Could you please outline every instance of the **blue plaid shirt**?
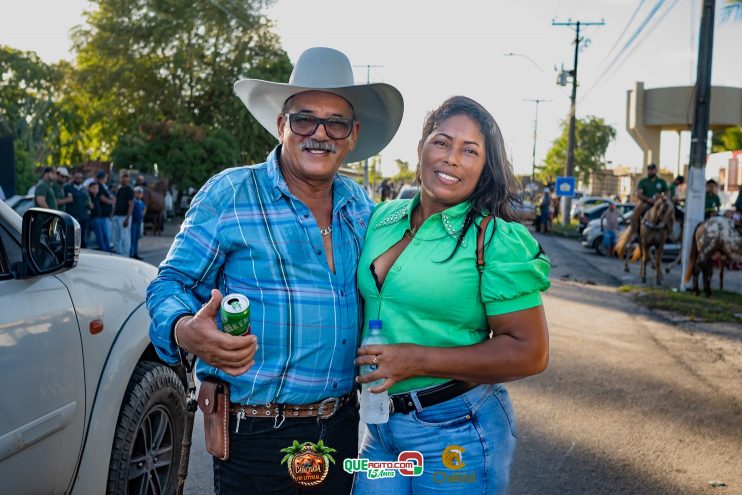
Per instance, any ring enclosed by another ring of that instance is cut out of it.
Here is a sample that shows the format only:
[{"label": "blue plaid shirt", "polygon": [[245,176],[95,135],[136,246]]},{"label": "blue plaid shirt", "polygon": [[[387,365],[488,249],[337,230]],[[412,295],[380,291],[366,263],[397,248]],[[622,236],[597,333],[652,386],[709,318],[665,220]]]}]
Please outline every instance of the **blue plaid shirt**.
[{"label": "blue plaid shirt", "polygon": [[250,299],[252,333],[257,336],[259,346],[253,367],[240,377],[233,377],[199,360],[196,368],[199,379],[212,374],[230,383],[232,402],[246,404],[278,403],[305,404],[348,393],[354,386],[354,359],[359,343],[359,330],[363,320],[356,284],[356,270],[373,204],[361,187],[347,178],[337,175],[333,183],[332,237],[335,274],[329,270],[319,227],[308,207],[291,194],[279,168],[280,145],[261,164],[228,169],[211,178],[196,195],[167,257],[160,266],[158,275],[148,288],[147,305],[152,318],[150,337],[160,357],[170,364],[176,364],[180,357],[172,336],[172,328],[177,316],[196,313],[209,298],[211,289],[219,288],[223,295],[239,292]]}]

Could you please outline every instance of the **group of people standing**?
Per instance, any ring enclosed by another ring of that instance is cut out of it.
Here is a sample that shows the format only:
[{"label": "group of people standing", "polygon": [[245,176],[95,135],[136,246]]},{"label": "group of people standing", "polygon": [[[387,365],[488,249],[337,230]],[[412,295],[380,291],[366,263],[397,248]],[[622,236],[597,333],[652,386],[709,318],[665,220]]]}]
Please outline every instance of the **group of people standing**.
[{"label": "group of people standing", "polygon": [[138,252],[138,243],[143,231],[143,224],[146,206],[143,200],[145,184],[143,175],[137,178],[137,186],[133,188],[129,185],[130,175],[127,170],[122,170],[119,175],[119,184],[114,192],[107,183],[108,174],[100,169],[93,177],[86,179],[82,170],[74,170],[71,177],[67,167],[45,167],[34,189],[34,202],[36,206],[64,211],[76,219],[81,229],[81,248],[87,248],[88,233],[92,232],[96,238],[97,249],[106,252],[114,252],[120,255],[140,259]]},{"label": "group of people standing", "polygon": [[[313,47],[299,56],[288,84],[252,79],[237,81],[234,90],[258,122],[279,140],[263,163],[227,169],[208,180],[193,200],[168,255],[148,289],[147,304],[151,318],[150,336],[160,358],[175,366],[189,354],[195,355],[198,380],[216,380],[229,386],[228,456],[213,457],[214,493],[309,493],[289,476],[280,452],[294,442],[319,442],[338,451],[323,483],[311,489],[314,494],[505,493],[518,432],[513,408],[503,383],[543,372],[548,362],[548,331],[540,293],[549,287],[549,260],[526,228],[512,220],[517,189],[498,124],[484,107],[466,96],[451,97],[426,117],[418,143],[418,193],[413,199],[387,201],[376,206],[359,185],[337,173],[342,163],[359,161],[378,153],[393,139],[403,117],[403,97],[395,87],[384,83],[355,85],[349,58],[337,50]],[[413,476],[375,477],[343,470],[346,458],[396,462],[403,451],[417,451],[424,460],[424,470]],[[357,384],[372,383],[371,393],[389,392],[389,422],[368,426],[359,453]],[[251,332],[240,337],[221,332],[220,308],[223,296],[238,293],[249,298]],[[358,347],[372,320],[381,320],[387,344]],[[459,482],[441,483],[435,472],[475,473]],[[357,377],[358,366],[374,366],[373,372]],[[457,445],[457,461],[445,452]],[[459,461],[461,472],[449,467]]]}]

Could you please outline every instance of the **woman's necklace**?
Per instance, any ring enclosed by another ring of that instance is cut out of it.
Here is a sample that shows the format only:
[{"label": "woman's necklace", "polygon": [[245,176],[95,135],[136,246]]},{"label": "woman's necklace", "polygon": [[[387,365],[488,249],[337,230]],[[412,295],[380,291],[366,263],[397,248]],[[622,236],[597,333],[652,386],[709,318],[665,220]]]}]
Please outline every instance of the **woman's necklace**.
[{"label": "woman's necklace", "polygon": [[410,229],[407,230],[406,233],[411,238],[415,236],[417,232],[420,227],[420,225],[415,225],[415,215],[418,210],[419,209],[414,209],[410,217]]}]

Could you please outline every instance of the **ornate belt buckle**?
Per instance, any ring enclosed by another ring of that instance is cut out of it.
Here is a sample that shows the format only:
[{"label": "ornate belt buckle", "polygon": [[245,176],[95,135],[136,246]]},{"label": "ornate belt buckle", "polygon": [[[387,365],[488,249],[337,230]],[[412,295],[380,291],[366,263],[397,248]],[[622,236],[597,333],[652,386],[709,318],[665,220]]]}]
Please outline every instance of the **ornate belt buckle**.
[{"label": "ornate belt buckle", "polygon": [[[337,411],[340,403],[340,399],[336,397],[332,397],[322,400],[320,403],[317,410],[317,419],[328,419],[334,415]],[[324,408],[331,402],[333,402],[332,410],[328,413],[325,413]]]}]

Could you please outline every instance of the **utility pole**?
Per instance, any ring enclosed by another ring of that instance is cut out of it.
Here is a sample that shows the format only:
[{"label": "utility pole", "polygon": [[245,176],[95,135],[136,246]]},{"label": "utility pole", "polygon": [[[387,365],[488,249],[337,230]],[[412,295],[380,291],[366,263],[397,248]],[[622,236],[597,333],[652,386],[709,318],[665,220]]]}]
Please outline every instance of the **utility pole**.
[{"label": "utility pole", "polygon": [[[572,78],[572,84],[569,127],[568,142],[567,161],[564,174],[568,177],[574,176],[574,160],[576,113],[577,75],[579,48],[582,40],[580,37],[580,30],[581,26],[601,26],[605,24],[602,20],[598,22],[569,21],[561,22],[552,21],[552,26],[561,26],[576,27],[575,31],[576,33],[574,44],[575,44],[573,69],[569,74]],[[569,214],[571,206],[571,197],[562,197],[561,210],[562,225],[566,227],[570,222]]]},{"label": "utility pole", "polygon": [[[367,191],[371,193],[369,173],[369,162],[366,158],[363,165],[364,171],[364,186]],[[382,65],[372,65],[369,64],[365,65],[355,65],[352,67],[365,67],[367,70],[367,77],[366,84],[370,84],[370,78],[371,68],[376,68],[385,67]]]},{"label": "utility pole", "polygon": [[536,151],[537,145],[538,112],[539,104],[543,102],[549,102],[552,100],[538,99],[523,99],[523,101],[535,103],[535,112],[534,125],[533,140],[532,163],[532,172],[531,179],[535,184]]},{"label": "utility pole", "polygon": [[703,0],[698,55],[696,83],[695,109],[692,130],[688,184],[686,191],[685,215],[682,248],[682,272],[680,290],[686,290],[684,279],[689,263],[690,248],[696,226],[703,221],[703,207],[705,196],[705,167],[708,137],[711,91],[711,78],[715,8],[715,0]]}]

